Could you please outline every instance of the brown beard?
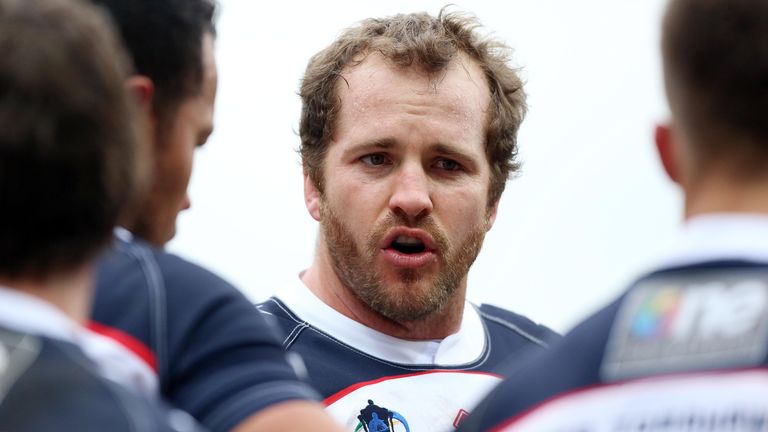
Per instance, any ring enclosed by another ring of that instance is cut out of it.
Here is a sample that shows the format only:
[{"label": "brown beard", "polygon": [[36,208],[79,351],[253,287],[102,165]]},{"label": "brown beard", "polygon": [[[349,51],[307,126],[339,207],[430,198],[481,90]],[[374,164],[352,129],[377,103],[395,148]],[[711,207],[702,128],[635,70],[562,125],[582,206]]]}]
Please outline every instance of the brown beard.
[{"label": "brown beard", "polygon": [[[480,251],[485,234],[484,226],[473,230],[464,242],[456,246],[450,244],[447,237],[429,215],[414,223],[409,223],[404,217],[392,213],[374,229],[368,237],[363,251],[356,245],[353,236],[340,217],[323,200],[320,207],[322,232],[337,276],[346,287],[373,311],[395,322],[410,322],[424,319],[441,310],[453,296]],[[380,276],[374,269],[374,259],[380,251],[379,241],[392,227],[405,226],[422,229],[431,235],[437,247],[439,270],[431,281],[419,269],[404,269],[399,272],[399,286],[385,286]]]}]

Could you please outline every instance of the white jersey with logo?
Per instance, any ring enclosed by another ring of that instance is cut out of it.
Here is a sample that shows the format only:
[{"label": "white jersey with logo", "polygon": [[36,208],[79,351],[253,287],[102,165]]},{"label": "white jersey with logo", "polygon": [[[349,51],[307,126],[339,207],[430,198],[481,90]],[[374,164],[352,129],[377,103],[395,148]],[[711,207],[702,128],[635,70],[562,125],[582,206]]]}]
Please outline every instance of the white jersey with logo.
[{"label": "white jersey with logo", "polygon": [[469,411],[501,378],[500,369],[504,366],[517,362],[531,351],[538,351],[556,336],[552,331],[516,314],[488,305],[477,307],[467,303],[459,331],[441,340],[412,341],[395,338],[367,327],[339,313],[314,296],[297,277],[290,289],[258,306],[263,313],[273,317],[283,334],[286,351],[300,354],[306,365],[311,383],[323,396],[329,412],[342,423],[347,431],[384,432],[404,431],[421,432],[442,432],[454,430],[466,417]]}]

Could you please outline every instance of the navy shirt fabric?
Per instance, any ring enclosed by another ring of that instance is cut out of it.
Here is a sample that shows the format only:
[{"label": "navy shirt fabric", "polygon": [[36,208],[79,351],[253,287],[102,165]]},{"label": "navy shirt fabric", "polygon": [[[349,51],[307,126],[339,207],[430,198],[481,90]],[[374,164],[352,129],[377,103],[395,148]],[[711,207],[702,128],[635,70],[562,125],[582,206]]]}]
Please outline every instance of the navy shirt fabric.
[{"label": "navy shirt fabric", "polygon": [[297,377],[271,327],[240,292],[224,280],[201,267],[135,239],[130,240],[116,239],[114,247],[99,263],[92,319],[101,328],[105,326],[127,335],[147,351],[139,353],[158,373],[160,393],[173,405],[188,412],[206,427],[214,431],[227,431],[251,415],[274,404],[290,400],[317,400],[317,394]]},{"label": "navy shirt fabric", "polygon": [[[543,409],[568,400],[570,396],[588,396],[609,388],[616,393],[636,391],[636,387],[625,385],[635,383],[655,385],[653,378],[690,378],[689,383],[704,382],[714,376],[722,376],[724,371],[744,371],[765,369],[768,364],[764,350],[768,340],[763,336],[741,343],[741,347],[758,354],[739,354],[733,351],[718,349],[717,343],[727,343],[727,338],[714,338],[714,343],[696,339],[695,329],[702,324],[702,315],[694,322],[691,314],[691,334],[695,337],[680,338],[677,347],[670,345],[669,329],[661,330],[663,310],[643,321],[639,308],[631,300],[638,291],[650,287],[658,293],[665,289],[672,293],[681,293],[678,287],[694,290],[720,289],[727,298],[734,283],[747,282],[759,292],[768,292],[768,264],[748,261],[716,260],[659,270],[640,279],[620,297],[581,323],[547,351],[531,357],[525,364],[508,370],[508,377],[481,402],[458,430],[464,432],[505,430]],[[682,420],[670,416],[675,408],[661,407],[656,422],[648,421],[644,427],[666,427],[658,430],[689,430],[676,427],[693,422],[704,422],[712,426],[716,415],[708,411],[697,418],[694,409]],[[642,332],[649,342],[644,346],[636,344],[618,355],[613,348],[625,342],[627,331]],[[722,323],[733,315],[715,300],[698,303],[699,309],[720,309]],[[592,430],[577,419],[551,419],[576,430]],[[756,319],[755,331],[766,332],[768,319],[764,309]],[[610,409],[605,407],[596,417],[609,418]],[[634,313],[636,328],[632,329],[625,325]],[[717,409],[726,404],[714,401],[710,404]],[[736,415],[728,414],[728,422],[738,421]],[[645,331],[656,325],[656,335]],[[712,320],[709,328],[716,328],[718,323]],[[603,405],[597,404],[595,409],[600,410]],[[625,419],[633,417],[624,412]],[[644,407],[636,406],[639,413]],[[766,298],[763,293],[756,298]],[[636,418],[644,417],[634,412]]]},{"label": "navy shirt fabric", "polygon": [[199,430],[190,417],[175,412],[175,423],[170,412],[155,401],[144,399],[97,374],[94,366],[79,347],[71,343],[7,329],[0,329],[0,414],[0,430],[12,432],[47,432],[52,431],[109,432],[166,432]]}]

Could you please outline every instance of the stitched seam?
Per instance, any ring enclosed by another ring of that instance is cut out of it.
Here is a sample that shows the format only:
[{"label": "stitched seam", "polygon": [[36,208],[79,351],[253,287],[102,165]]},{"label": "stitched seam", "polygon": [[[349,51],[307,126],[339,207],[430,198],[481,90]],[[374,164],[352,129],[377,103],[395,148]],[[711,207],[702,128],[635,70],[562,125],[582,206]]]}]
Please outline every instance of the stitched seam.
[{"label": "stitched seam", "polygon": [[301,325],[296,325],[291,331],[285,338],[282,343],[284,348],[285,348],[289,341],[294,335],[301,327]]},{"label": "stitched seam", "polygon": [[309,327],[309,325],[305,323],[302,324],[295,327],[291,334],[296,334],[291,338],[290,334],[283,343],[284,350],[288,350],[299,336],[303,330]]},{"label": "stitched seam", "polygon": [[151,251],[147,248],[134,243],[120,243],[125,246],[122,249],[136,259],[143,270],[148,289],[148,297],[150,314],[149,318],[150,328],[151,347],[155,354],[158,364],[158,373],[161,377],[166,375],[168,368],[167,348],[165,336],[167,331],[167,324],[165,315],[163,312],[166,306],[165,288],[158,263],[153,257]]},{"label": "stitched seam", "polygon": [[[484,334],[486,343],[485,344],[483,353],[482,358],[477,365],[472,368],[476,368],[485,363],[489,358],[492,351],[492,341],[491,337],[490,330],[485,322],[481,319],[481,323],[483,327]],[[475,305],[470,303],[474,310],[480,313],[479,308]]]},{"label": "stitched seam", "polygon": [[286,315],[295,322],[299,324],[307,324],[306,322],[300,319],[290,310],[281,303],[281,302],[274,298],[271,298],[268,300],[276,304],[282,311],[286,313]]},{"label": "stitched seam", "polygon": [[[309,324],[302,320],[301,320],[286,307],[281,304],[276,298],[271,298],[267,301],[273,302],[281,310],[293,321],[297,324],[287,336],[282,343],[284,350],[288,350],[298,337],[302,331],[306,328],[310,327]],[[270,313],[268,312],[261,311],[259,306],[257,308],[263,313]]]},{"label": "stitched seam", "polygon": [[527,339],[543,347],[548,347],[547,343],[540,339],[523,330],[516,325],[506,320],[488,314],[478,309],[478,311],[481,315],[484,318],[504,326],[513,331],[517,333]]}]

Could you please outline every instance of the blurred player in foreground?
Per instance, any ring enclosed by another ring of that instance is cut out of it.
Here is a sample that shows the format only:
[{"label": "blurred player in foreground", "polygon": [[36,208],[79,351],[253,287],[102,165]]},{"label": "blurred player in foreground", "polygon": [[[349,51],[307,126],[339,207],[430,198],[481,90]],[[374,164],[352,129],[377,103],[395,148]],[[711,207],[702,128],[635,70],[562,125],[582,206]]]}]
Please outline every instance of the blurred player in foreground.
[{"label": "blurred player in foreground", "polygon": [[9,432],[76,431],[165,431],[197,429],[189,416],[165,411],[153,400],[143,398],[113,382],[133,357],[113,342],[81,326],[87,319],[93,288],[94,257],[108,245],[120,214],[130,204],[138,188],[140,155],[131,102],[122,82],[129,70],[126,57],[104,16],[81,2],[69,0],[0,0],[0,124],[0,323],[0,430]]},{"label": "blurred player in foreground", "polygon": [[768,423],[768,195],[768,2],[761,0],[671,0],[663,24],[662,49],[666,90],[672,114],[671,124],[658,127],[656,137],[659,156],[668,176],[682,187],[685,197],[685,221],[677,249],[658,264],[658,269],[637,281],[619,299],[583,322],[550,351],[536,357],[497,388],[459,429],[464,432],[485,430],[674,431],[763,431]]},{"label": "blurred player in foreground", "polygon": [[244,296],[230,284],[208,271],[159,248],[173,237],[178,214],[190,206],[187,190],[196,148],[205,143],[213,128],[213,114],[217,83],[217,72],[214,55],[214,3],[208,0],[92,0],[113,18],[135,67],[135,73],[125,83],[142,103],[144,123],[149,126],[143,138],[151,154],[150,186],[139,199],[138,210],[123,220],[112,250],[99,264],[92,328],[122,342],[144,360],[143,367],[156,377],[159,390],[169,402],[188,412],[213,431],[239,430],[333,431],[337,428],[323,412],[315,392],[297,378],[272,330]]}]

